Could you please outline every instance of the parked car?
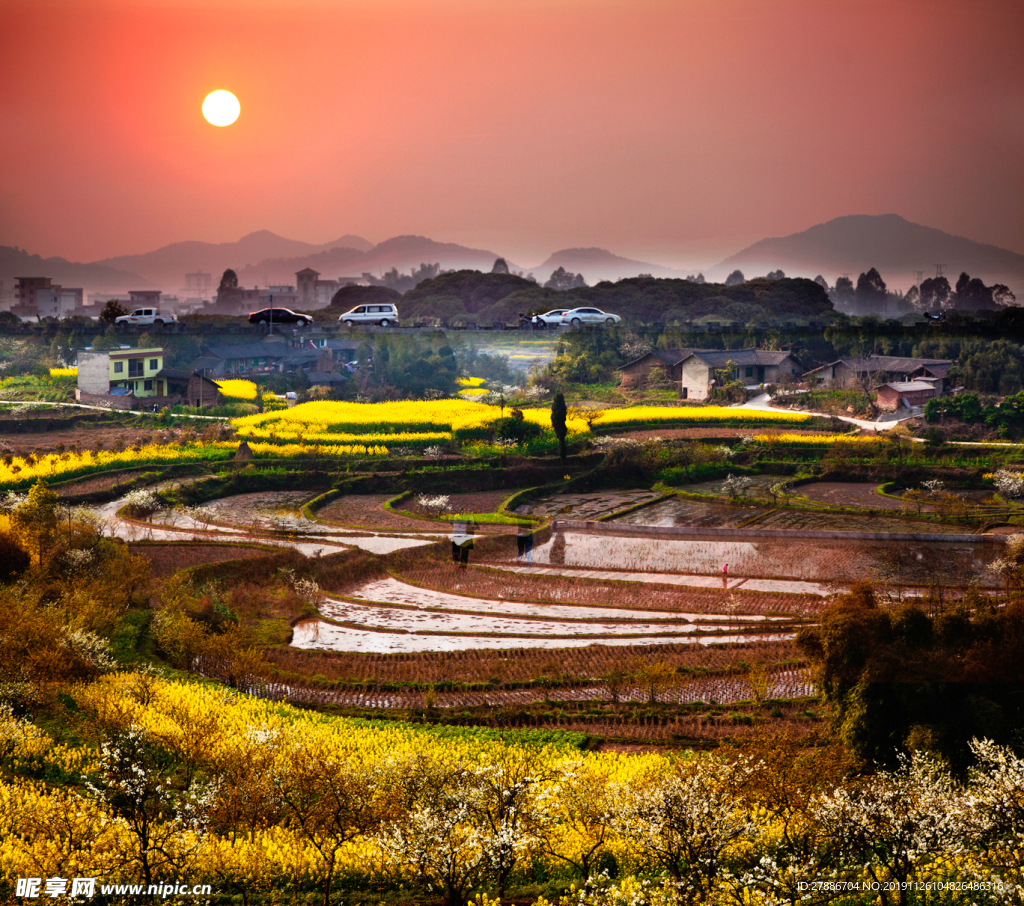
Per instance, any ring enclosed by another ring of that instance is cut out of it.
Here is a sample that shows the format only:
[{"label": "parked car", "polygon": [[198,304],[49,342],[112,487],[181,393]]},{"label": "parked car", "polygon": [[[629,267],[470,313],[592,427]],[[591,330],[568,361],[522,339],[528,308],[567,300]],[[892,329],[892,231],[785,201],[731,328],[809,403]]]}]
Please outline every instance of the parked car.
[{"label": "parked car", "polygon": [[537,327],[542,329],[544,328],[560,326],[562,323],[562,317],[569,310],[563,309],[556,309],[543,314],[539,314],[534,317],[534,322]]},{"label": "parked car", "polygon": [[621,322],[621,317],[595,308],[582,307],[565,312],[561,320],[561,324],[577,327],[587,324],[603,324],[610,327]]},{"label": "parked car", "polygon": [[360,324],[378,324],[383,327],[394,326],[399,326],[399,316],[395,305],[387,303],[368,305],[360,305],[341,315],[338,320],[343,322],[345,326],[350,328]]},{"label": "parked car", "polygon": [[114,324],[116,329],[122,329],[132,326],[153,326],[161,328],[166,324],[174,324],[178,323],[173,315],[160,313],[158,309],[150,308],[139,308],[127,315],[116,317]]},{"label": "parked car", "polygon": [[313,322],[313,318],[309,314],[298,313],[286,308],[275,307],[265,309],[250,313],[248,319],[251,324],[261,324],[265,325],[276,324],[291,324],[301,328]]}]

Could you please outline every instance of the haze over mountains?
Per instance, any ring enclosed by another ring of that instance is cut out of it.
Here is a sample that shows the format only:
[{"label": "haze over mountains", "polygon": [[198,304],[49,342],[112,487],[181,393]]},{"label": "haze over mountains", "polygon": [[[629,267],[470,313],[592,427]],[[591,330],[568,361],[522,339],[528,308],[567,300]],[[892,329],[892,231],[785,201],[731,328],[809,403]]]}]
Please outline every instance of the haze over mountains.
[{"label": "haze over mountains", "polygon": [[853,280],[871,267],[876,267],[891,289],[906,289],[914,283],[914,271],[923,271],[925,277],[935,276],[935,264],[943,264],[948,278],[954,285],[961,271],[982,278],[986,284],[1003,283],[1024,300],[1024,255],[910,222],[895,214],[881,215],[855,215],[840,217],[788,237],[764,239],[724,260],[705,275],[721,280],[734,269],[739,269],[748,277],[780,268],[789,276],[813,277],[820,273],[832,284],[838,275],[849,274]]},{"label": "haze over mountains", "polygon": [[[179,293],[187,272],[202,271],[212,274],[214,287],[226,267],[235,269],[243,286],[295,283],[295,272],[310,266],[328,279],[360,276],[364,271],[376,274],[394,268],[407,273],[422,263],[439,263],[443,269],[474,269],[489,271],[500,252],[440,242],[421,236],[400,236],[375,244],[351,234],[320,245],[291,240],[262,229],[231,243],[178,242],[145,254],[120,256],[86,264],[31,255],[23,250],[0,246],[0,278],[8,288],[17,276],[47,276],[66,286],[82,286],[91,291],[122,292],[132,289],[160,288],[169,293]],[[907,289],[918,269],[931,277],[936,263],[943,263],[952,283],[963,270],[990,283],[1004,283],[1024,300],[1024,255],[922,226],[892,214],[843,216],[790,236],[764,239],[703,271],[707,278],[721,281],[735,268],[750,278],[781,268],[789,276],[825,276],[831,284],[844,272],[856,276],[871,267],[877,267],[891,288]],[[657,277],[685,277],[685,271],[619,256],[601,248],[575,248],[558,251],[536,266],[524,266],[507,259],[512,272],[532,273],[543,283],[557,267],[583,274],[589,284],[647,273]]]}]

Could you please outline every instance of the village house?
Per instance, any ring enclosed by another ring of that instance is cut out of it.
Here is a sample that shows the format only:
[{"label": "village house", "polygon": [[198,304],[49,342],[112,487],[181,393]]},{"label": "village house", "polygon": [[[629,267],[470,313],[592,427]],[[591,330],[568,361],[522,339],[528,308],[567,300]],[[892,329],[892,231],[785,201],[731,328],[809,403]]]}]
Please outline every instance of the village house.
[{"label": "village house", "polygon": [[75,398],[80,402],[103,405],[124,409],[172,406],[181,403],[194,407],[215,405],[221,402],[219,388],[213,380],[191,370],[183,370],[164,367],[164,348],[154,347],[137,349],[123,348],[107,351],[83,351],[78,354],[78,385]]},{"label": "village house", "polygon": [[889,382],[904,383],[921,380],[931,385],[936,396],[945,394],[949,391],[947,374],[953,362],[948,360],[872,355],[865,358],[844,358],[804,373],[804,379],[807,383],[835,389],[872,388]]},{"label": "village house", "polygon": [[922,406],[929,400],[936,396],[936,386],[932,383],[921,381],[887,382],[877,389],[877,405],[879,409],[887,411],[895,411],[900,408],[909,409]]},{"label": "village house", "polygon": [[678,348],[665,350],[655,350],[647,353],[619,368],[621,386],[628,389],[641,386],[652,379],[652,375],[677,385],[681,380],[682,371],[681,366],[682,361],[693,352],[707,352],[711,350],[700,350],[689,348]]},{"label": "village house", "polygon": [[732,379],[741,381],[749,387],[795,380],[802,370],[800,363],[787,352],[758,349],[720,350],[682,348],[669,350],[656,350],[646,354],[619,369],[623,386],[639,386],[650,378],[655,369],[660,369],[668,380],[677,387],[681,399],[703,400],[708,398],[715,379],[715,372],[720,371],[731,362],[733,366]]}]

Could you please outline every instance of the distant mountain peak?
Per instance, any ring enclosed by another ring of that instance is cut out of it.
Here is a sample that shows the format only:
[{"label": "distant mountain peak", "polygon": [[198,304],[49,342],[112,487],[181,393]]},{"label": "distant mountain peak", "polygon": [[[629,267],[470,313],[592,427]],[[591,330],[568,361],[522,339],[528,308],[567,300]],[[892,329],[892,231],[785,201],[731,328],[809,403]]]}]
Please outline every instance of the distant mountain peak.
[{"label": "distant mountain peak", "polygon": [[738,268],[748,278],[780,268],[789,276],[814,276],[820,273],[831,282],[846,272],[854,278],[874,266],[892,289],[907,289],[913,282],[916,271],[931,275],[936,264],[944,264],[947,274],[956,275],[963,271],[983,279],[987,284],[1004,283],[1019,296],[1024,289],[1024,255],[915,223],[895,213],[878,215],[853,214],[841,216],[791,235],[764,239],[729,257],[710,270],[718,278]]}]

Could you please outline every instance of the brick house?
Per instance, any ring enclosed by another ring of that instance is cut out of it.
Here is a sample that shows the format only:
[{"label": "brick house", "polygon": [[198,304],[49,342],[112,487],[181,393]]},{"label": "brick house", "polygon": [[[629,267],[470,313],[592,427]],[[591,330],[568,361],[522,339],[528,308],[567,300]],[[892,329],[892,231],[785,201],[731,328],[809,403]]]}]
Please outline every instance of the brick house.
[{"label": "brick house", "polygon": [[908,381],[904,382],[892,382],[882,385],[877,392],[877,405],[880,410],[895,411],[900,408],[910,408],[923,406],[928,400],[933,398],[937,395],[936,388],[933,383],[922,381]]}]

